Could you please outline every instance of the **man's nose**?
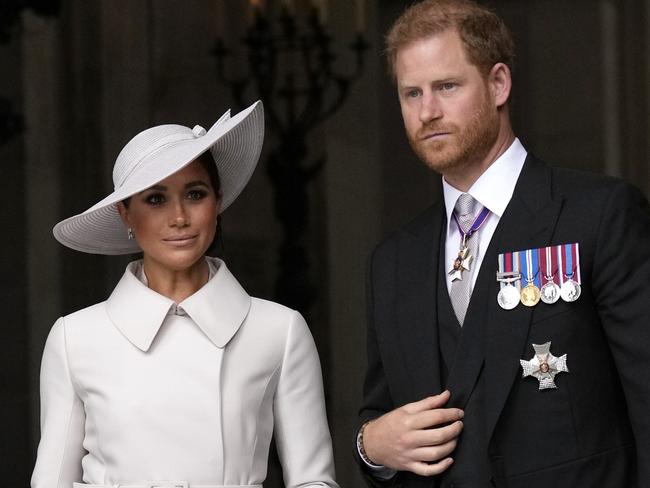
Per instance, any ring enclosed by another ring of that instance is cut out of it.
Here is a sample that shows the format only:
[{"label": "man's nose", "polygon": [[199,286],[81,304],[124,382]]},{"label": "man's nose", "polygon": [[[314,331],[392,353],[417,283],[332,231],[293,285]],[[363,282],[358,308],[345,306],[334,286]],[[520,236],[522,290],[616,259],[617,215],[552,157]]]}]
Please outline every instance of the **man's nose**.
[{"label": "man's nose", "polygon": [[427,123],[434,120],[438,119],[442,117],[442,110],[440,102],[437,98],[433,93],[426,93],[422,95],[419,116],[419,118],[422,123]]}]

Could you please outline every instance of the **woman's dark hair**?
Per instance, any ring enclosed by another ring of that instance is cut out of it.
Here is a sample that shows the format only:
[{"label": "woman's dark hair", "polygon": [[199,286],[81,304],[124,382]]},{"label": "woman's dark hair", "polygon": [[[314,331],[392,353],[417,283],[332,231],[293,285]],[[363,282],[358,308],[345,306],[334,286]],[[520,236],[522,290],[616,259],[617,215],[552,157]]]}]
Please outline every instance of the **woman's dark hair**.
[{"label": "woman's dark hair", "polygon": [[[215,194],[220,195],[221,183],[220,178],[215,160],[210,149],[196,158],[207,172]],[[217,219],[217,225],[215,235],[213,240],[205,253],[209,255],[215,255],[219,254],[219,250],[223,251],[223,244],[221,222],[221,214],[218,214]]]},{"label": "woman's dark hair", "polygon": [[220,175],[219,177],[217,166],[213,156],[210,150],[208,150],[197,157],[194,161],[199,161],[208,174],[214,191],[219,195],[221,187]]}]

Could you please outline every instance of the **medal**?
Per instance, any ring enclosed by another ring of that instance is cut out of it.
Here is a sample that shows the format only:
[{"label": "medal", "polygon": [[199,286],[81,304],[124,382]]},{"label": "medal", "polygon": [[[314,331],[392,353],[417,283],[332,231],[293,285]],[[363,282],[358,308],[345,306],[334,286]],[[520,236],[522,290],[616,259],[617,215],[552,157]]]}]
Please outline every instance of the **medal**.
[{"label": "medal", "polygon": [[553,247],[550,246],[539,250],[540,263],[541,269],[545,272],[544,276],[546,283],[540,288],[541,301],[547,304],[555,304],[560,298],[560,288],[554,281],[554,276],[557,270],[557,262],[554,267],[553,258],[555,254],[552,251]]},{"label": "medal", "polygon": [[536,354],[529,360],[519,360],[522,367],[522,378],[532,376],[538,379],[539,383],[539,390],[558,388],[553,379],[556,375],[562,372],[569,372],[567,365],[567,355],[565,354],[560,357],[554,356],[550,351],[551,341],[541,345],[532,344]]},{"label": "medal", "polygon": [[521,291],[521,295],[520,299],[522,304],[529,307],[535,306],[539,303],[541,295],[539,287],[537,286],[535,282],[538,278],[539,270],[537,249],[530,250],[527,250],[520,254],[520,259],[525,259],[525,267],[522,261],[522,266],[526,271],[526,278],[527,284]]},{"label": "medal", "polygon": [[579,297],[581,293],[581,289],[580,285],[569,277],[562,285],[560,289],[560,294],[562,299],[567,302],[572,302],[576,301]]},{"label": "medal", "polygon": [[463,271],[469,271],[473,257],[470,252],[469,248],[465,244],[465,237],[464,235],[462,245],[457,257],[454,261],[451,269],[448,274],[452,277],[452,281],[462,280],[462,275]]},{"label": "medal", "polygon": [[518,259],[513,260],[513,253],[506,253],[498,255],[498,270],[495,277],[500,284],[500,289],[497,295],[497,301],[500,307],[506,310],[512,310],[520,303],[520,293],[518,289],[513,283],[517,283],[521,278],[521,274],[518,270]]},{"label": "medal", "polygon": [[519,293],[518,299],[524,306],[533,307],[541,301],[546,304],[556,304],[561,297],[565,302],[574,302],[581,296],[581,284],[579,258],[579,243],[573,243],[499,254],[497,280],[501,286],[497,296],[497,301],[500,307],[507,310],[514,309],[518,303],[513,303],[515,293]]},{"label": "medal", "polygon": [[535,306],[540,300],[541,296],[540,289],[532,283],[528,283],[521,291],[520,298],[522,304],[529,307]]},{"label": "medal", "polygon": [[550,279],[547,277],[548,282],[544,284],[540,290],[540,295],[541,301],[547,304],[553,304],[557,302],[560,298],[560,287],[553,282],[553,278],[551,275]]},{"label": "medal", "polygon": [[451,282],[463,280],[463,271],[470,271],[473,258],[470,250],[467,245],[467,241],[471,238],[474,233],[479,230],[491,212],[485,206],[481,210],[468,230],[464,230],[456,214],[456,211],[452,212],[452,216],[457,225],[461,238],[459,253],[453,262],[451,268],[448,273],[451,277]]},{"label": "medal", "polygon": [[581,293],[580,278],[579,253],[578,243],[573,244],[566,244],[562,246],[558,246],[558,259],[563,261],[563,265],[561,269],[564,269],[564,279],[560,287],[560,297],[566,302],[575,302],[579,298]]},{"label": "medal", "polygon": [[520,294],[516,287],[509,283],[502,287],[497,296],[498,303],[503,309],[508,310],[512,310],[519,304],[520,300]]}]

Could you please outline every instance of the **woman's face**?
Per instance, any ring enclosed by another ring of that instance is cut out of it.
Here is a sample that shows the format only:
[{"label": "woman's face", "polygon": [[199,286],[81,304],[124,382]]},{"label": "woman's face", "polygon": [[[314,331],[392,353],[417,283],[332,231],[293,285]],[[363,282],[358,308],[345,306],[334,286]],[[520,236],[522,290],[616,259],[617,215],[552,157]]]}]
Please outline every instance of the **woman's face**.
[{"label": "woman's face", "polygon": [[212,186],[209,175],[200,162],[196,160],[183,169],[155,185],[131,197],[127,208],[121,201],[118,205],[119,212],[126,226],[131,228],[136,240],[143,251],[145,262],[149,267],[158,266],[173,271],[188,270],[202,258],[214,239],[221,199]]}]

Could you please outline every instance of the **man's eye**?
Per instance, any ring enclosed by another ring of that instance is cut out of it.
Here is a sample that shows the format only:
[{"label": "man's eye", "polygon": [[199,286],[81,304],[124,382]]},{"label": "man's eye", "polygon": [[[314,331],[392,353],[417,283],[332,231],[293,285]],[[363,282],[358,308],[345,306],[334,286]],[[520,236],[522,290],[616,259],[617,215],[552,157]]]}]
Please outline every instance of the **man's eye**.
[{"label": "man's eye", "polygon": [[449,91],[454,89],[458,86],[457,85],[456,83],[447,82],[449,83],[444,83],[440,85],[440,89],[443,91]]},{"label": "man's eye", "polygon": [[409,98],[413,98],[418,97],[420,93],[419,90],[410,90],[406,92],[406,97]]}]

